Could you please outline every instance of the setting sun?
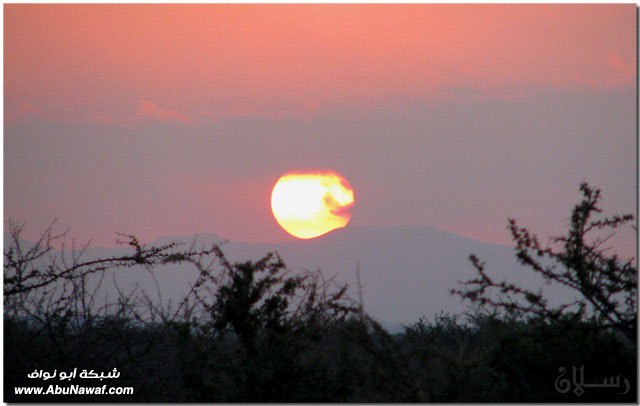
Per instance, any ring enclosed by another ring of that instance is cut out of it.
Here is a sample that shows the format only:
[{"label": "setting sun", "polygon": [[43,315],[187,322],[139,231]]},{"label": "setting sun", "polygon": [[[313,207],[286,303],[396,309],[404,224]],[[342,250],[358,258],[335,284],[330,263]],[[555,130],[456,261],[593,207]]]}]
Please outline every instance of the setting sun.
[{"label": "setting sun", "polygon": [[326,172],[289,172],[279,178],[274,187],[271,198],[271,207],[275,218],[285,231],[298,238],[309,239],[325,234],[335,229],[345,227],[351,218],[350,210],[354,203],[354,192],[346,179],[336,172],[328,171]]}]

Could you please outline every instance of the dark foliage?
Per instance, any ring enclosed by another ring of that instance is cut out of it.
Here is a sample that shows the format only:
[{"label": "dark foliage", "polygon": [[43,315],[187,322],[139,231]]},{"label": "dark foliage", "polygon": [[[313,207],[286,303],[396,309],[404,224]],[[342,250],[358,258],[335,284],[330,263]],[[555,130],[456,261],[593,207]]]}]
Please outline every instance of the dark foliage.
[{"label": "dark foliage", "polygon": [[[494,283],[475,256],[471,258],[480,275],[457,294],[485,307],[463,316],[442,315],[407,326],[401,334],[390,334],[365,313],[361,302],[350,299],[346,286],[340,286],[320,272],[291,272],[274,252],[255,262],[230,263],[218,245],[200,249],[173,244],[148,248],[132,236],[120,235],[121,241],[132,249],[131,255],[88,261],[82,260],[86,247],[65,249],[64,234],[55,234],[51,226],[33,247],[20,241],[22,226],[12,222],[9,230],[14,243],[5,248],[4,279],[4,402],[358,402],[637,402],[637,347],[635,341],[637,278],[633,264],[605,254],[601,240],[585,241],[587,232],[616,227],[632,220],[628,215],[594,221],[589,217],[598,211],[599,191],[582,184],[584,201],[574,209],[569,234],[551,241],[562,249],[542,248],[533,234],[509,221],[519,259],[552,282],[576,288],[584,297],[569,306],[551,307],[540,292],[529,291],[508,282]],[[15,396],[14,386],[49,385],[26,377],[35,369],[68,371],[74,368],[106,371],[116,368],[122,373],[111,385],[135,387],[132,396]],[[153,275],[156,265],[170,266],[177,263],[191,264],[199,273],[182,301],[173,307],[157,299],[134,286],[129,292],[119,287],[114,273],[140,269]],[[560,378],[571,378],[572,367],[582,368],[587,385],[618,375],[632,383],[627,394],[618,394],[625,389],[586,387],[582,394],[557,389]],[[100,287],[111,277],[118,295],[100,300]],[[491,287],[511,296],[490,297]]]},{"label": "dark foliage", "polygon": [[577,299],[553,306],[540,290],[533,291],[507,281],[496,282],[487,273],[483,262],[474,255],[469,257],[478,274],[478,278],[462,283],[466,289],[451,291],[476,304],[506,311],[517,316],[537,318],[547,322],[561,323],[571,327],[602,329],[614,329],[625,335],[631,343],[637,339],[637,269],[633,259],[623,260],[616,254],[607,254],[608,248],[603,246],[614,234],[615,229],[634,220],[632,214],[618,215],[595,220],[591,218],[602,211],[598,205],[601,198],[601,191],[584,183],[579,186],[584,199],[573,208],[567,235],[552,237],[546,246],[542,245],[536,235],[517,225],[515,219],[509,219],[508,228],[516,245],[516,256],[520,262],[542,277],[549,284],[557,284],[570,289],[578,294]]}]

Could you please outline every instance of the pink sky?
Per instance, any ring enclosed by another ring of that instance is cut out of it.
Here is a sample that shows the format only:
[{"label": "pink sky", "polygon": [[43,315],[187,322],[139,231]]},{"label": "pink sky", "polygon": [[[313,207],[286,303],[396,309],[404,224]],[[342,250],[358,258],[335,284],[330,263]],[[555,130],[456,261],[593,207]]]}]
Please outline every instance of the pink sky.
[{"label": "pink sky", "polygon": [[[113,231],[135,232],[145,238],[205,232],[251,241],[274,241],[288,238],[273,221],[267,204],[271,187],[280,174],[300,167],[336,169],[348,178],[357,193],[353,224],[427,224],[486,241],[507,243],[506,216],[517,215],[542,233],[559,231],[577,197],[577,184],[586,178],[602,188],[612,210],[635,211],[635,157],[636,5],[623,5],[46,5],[4,4],[5,215],[41,228],[47,219],[58,217],[82,239],[91,237],[101,245],[113,242]],[[546,205],[527,204],[543,196]]]},{"label": "pink sky", "polygon": [[19,110],[24,102],[59,120],[119,119],[140,114],[168,120],[205,122],[228,115],[256,115],[301,114],[315,108],[359,108],[394,97],[447,98],[452,87],[516,98],[532,87],[550,87],[598,89],[635,85],[635,5],[417,5],[395,5],[190,5],[5,5],[5,100],[9,111]]}]

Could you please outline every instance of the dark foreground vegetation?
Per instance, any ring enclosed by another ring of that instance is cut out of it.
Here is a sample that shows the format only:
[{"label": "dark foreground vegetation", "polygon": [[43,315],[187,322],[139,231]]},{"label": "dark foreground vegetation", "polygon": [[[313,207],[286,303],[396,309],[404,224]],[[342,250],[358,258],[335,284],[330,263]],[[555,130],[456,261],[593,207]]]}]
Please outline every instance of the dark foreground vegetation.
[{"label": "dark foreground vegetation", "polygon": [[[421,320],[392,335],[366,314],[363,303],[348,296],[346,288],[316,272],[291,273],[276,254],[269,254],[257,262],[229,263],[219,246],[184,249],[176,244],[147,248],[132,236],[119,236],[131,249],[131,255],[88,261],[82,259],[83,248],[63,247],[64,234],[56,234],[51,227],[33,247],[20,242],[21,225],[12,223],[9,232],[15,241],[4,249],[4,402],[106,401],[111,402],[624,402],[637,402],[637,269],[634,263],[607,254],[601,233],[633,221],[630,215],[593,219],[599,212],[600,192],[582,184],[583,199],[573,210],[569,232],[543,247],[532,233],[509,220],[519,260],[551,284],[561,284],[576,291],[576,299],[560,304],[548,302],[541,291],[530,291],[507,281],[495,282],[478,257],[470,256],[479,276],[451,291],[471,303],[470,311],[462,316],[441,315],[432,320]],[[119,288],[113,274],[143,267],[153,275],[154,267],[187,262],[197,268],[199,276],[181,302],[171,305],[151,298],[151,294],[133,287]],[[134,387],[133,395],[15,395],[15,386],[104,386]],[[118,378],[99,380],[73,378],[69,380],[28,378],[34,371],[67,372],[75,370],[118,371]],[[107,281],[113,281],[118,292],[106,301],[98,294]]]}]

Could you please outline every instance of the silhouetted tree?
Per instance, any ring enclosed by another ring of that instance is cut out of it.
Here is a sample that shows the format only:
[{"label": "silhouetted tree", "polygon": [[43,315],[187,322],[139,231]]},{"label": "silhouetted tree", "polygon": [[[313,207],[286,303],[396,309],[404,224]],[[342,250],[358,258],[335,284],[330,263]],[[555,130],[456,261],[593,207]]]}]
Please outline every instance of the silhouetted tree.
[{"label": "silhouetted tree", "polygon": [[[636,382],[636,345],[619,345],[620,336],[635,338],[637,279],[635,264],[608,253],[603,245],[610,236],[601,234],[633,221],[631,214],[594,220],[601,192],[584,184],[579,187],[585,198],[574,208],[568,235],[552,238],[544,248],[532,233],[508,220],[519,261],[551,283],[571,288],[580,296],[574,301],[552,306],[541,291],[531,291],[511,282],[493,282],[477,257],[470,256],[479,276],[453,292],[482,307],[463,322],[455,316],[439,315],[432,323],[422,320],[406,328],[403,333],[391,334],[365,312],[361,294],[359,302],[349,298],[346,287],[316,271],[292,272],[275,252],[255,261],[229,262],[219,245],[198,249],[174,243],[149,248],[133,236],[120,234],[117,241],[131,248],[128,254],[86,261],[87,247],[65,246],[65,233],[56,234],[51,225],[34,245],[21,240],[22,224],[9,222],[9,240],[4,253],[4,353],[5,401],[270,402],[554,402],[571,400],[634,402],[638,396],[635,384],[626,394],[592,388],[580,396],[559,392],[554,385],[560,366],[584,365],[586,379],[591,382],[621,374],[631,382]],[[38,384],[26,376],[35,369],[70,370],[75,367],[122,371],[116,385],[136,387],[132,398],[15,396],[13,387]],[[185,296],[177,303],[163,302],[154,272],[157,266],[191,264],[198,272]],[[133,271],[140,268],[149,272],[158,291],[157,299],[135,285],[126,290],[119,286],[114,275],[120,270]],[[97,293],[112,276],[114,289],[100,301]]]},{"label": "silhouetted tree", "polygon": [[[515,249],[518,261],[542,277],[549,284],[558,284],[569,288],[578,293],[577,299],[558,305],[551,305],[541,290],[533,291],[508,281],[494,281],[485,270],[485,264],[474,254],[469,258],[479,274],[477,278],[461,283],[465,288],[461,290],[453,289],[452,293],[479,305],[502,310],[524,317],[536,317],[549,322],[558,322],[568,325],[600,329],[617,329],[634,343],[636,338],[637,306],[637,270],[633,259],[623,260],[615,253],[607,254],[608,248],[603,246],[615,233],[615,229],[634,220],[634,216],[629,214],[593,219],[594,215],[602,212],[599,206],[601,191],[582,182],[579,189],[584,198],[572,210],[569,229],[566,235],[550,238],[546,246],[541,245],[537,236],[523,227],[518,226],[513,217],[508,220],[508,228],[516,245]],[[492,297],[492,288],[500,294]]]},{"label": "silhouetted tree", "polygon": [[[211,254],[213,249],[198,250],[191,247],[180,251],[178,242],[156,247],[146,247],[134,236],[119,234],[117,243],[130,246],[134,252],[123,255],[94,259],[86,259],[88,244],[80,247],[68,243],[67,232],[54,231],[55,221],[49,225],[33,245],[22,239],[24,224],[9,221],[7,242],[4,251],[3,289],[5,348],[5,399],[19,399],[12,394],[13,386],[29,385],[26,374],[36,369],[108,368],[116,367],[122,372],[120,383],[139,384],[141,376],[148,376],[150,381],[163,372],[164,368],[156,368],[154,373],[145,374],[144,368],[153,352],[159,352],[165,341],[158,324],[177,317],[155,312],[150,296],[138,289],[122,290],[116,282],[114,272],[135,267],[147,268],[151,273],[156,265],[186,262],[201,266],[201,259]],[[110,275],[117,292],[103,299],[101,290]],[[144,399],[149,392],[137,390],[132,399]],[[32,400],[56,400],[35,397]]]},{"label": "silhouetted tree", "polygon": [[[318,385],[327,372],[311,346],[319,341],[331,328],[359,310],[358,305],[347,296],[347,285],[340,286],[331,279],[325,279],[320,271],[292,273],[277,254],[271,252],[258,261],[230,263],[219,248],[214,251],[218,264],[213,272],[204,268],[183,303],[191,309],[193,329],[182,339],[200,343],[200,353],[217,354],[204,357],[185,357],[182,368],[185,384],[197,401],[221,400],[234,401],[299,401],[318,399],[317,389],[326,387]],[[231,376],[231,383],[223,384]]]}]

